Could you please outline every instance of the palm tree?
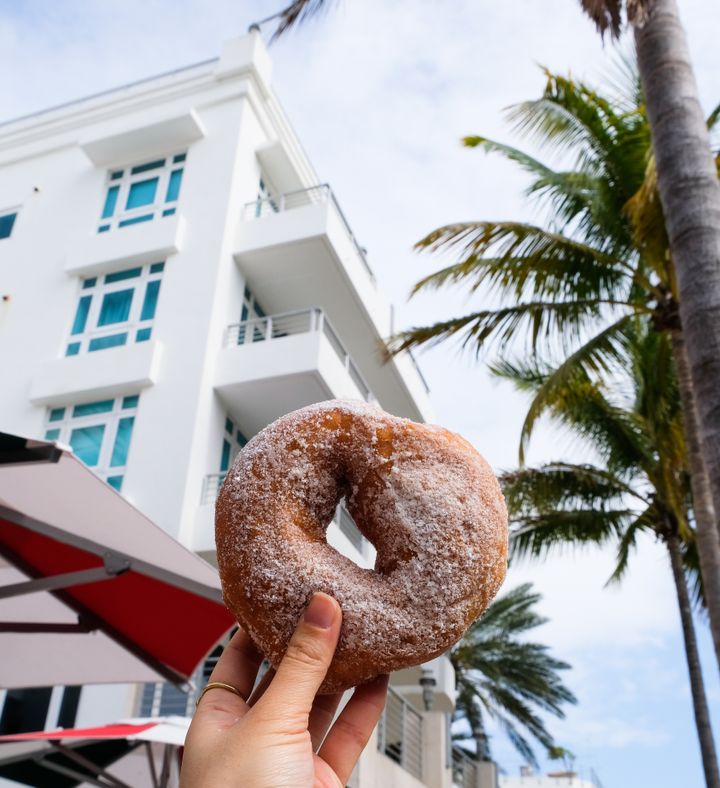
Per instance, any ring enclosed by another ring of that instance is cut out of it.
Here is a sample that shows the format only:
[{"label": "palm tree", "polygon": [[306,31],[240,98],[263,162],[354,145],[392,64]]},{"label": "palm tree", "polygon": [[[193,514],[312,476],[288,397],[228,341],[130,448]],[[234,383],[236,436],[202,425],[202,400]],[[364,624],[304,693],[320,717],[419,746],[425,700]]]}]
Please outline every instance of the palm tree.
[{"label": "palm tree", "polygon": [[[678,319],[683,326],[685,338],[682,350],[687,356],[688,383],[692,381],[697,408],[697,448],[702,451],[708,476],[708,491],[712,496],[716,510],[720,512],[720,328],[720,189],[685,37],[675,0],[580,0],[581,7],[593,20],[602,35],[607,31],[618,38],[623,25],[623,9],[633,30],[657,166],[657,180],[676,272],[679,303]],[[295,0],[272,18],[279,18],[276,36],[329,6],[330,0]],[[720,624],[713,615],[716,652],[720,660]]]},{"label": "palm tree", "polygon": [[[676,0],[626,0],[624,6],[633,29],[657,169],[657,181],[676,273],[679,298],[679,315],[687,348],[688,370],[697,403],[702,449],[716,512],[720,512],[720,288],[720,187],[700,104],[685,35],[679,16]],[[602,34],[608,29],[617,38],[622,26],[622,0],[580,0]]]},{"label": "palm tree", "polygon": [[556,746],[535,708],[560,717],[564,717],[563,703],[576,703],[576,698],[563,684],[558,673],[571,667],[549,655],[547,646],[525,641],[525,633],[547,622],[532,609],[541,599],[530,584],[523,584],[495,599],[481,618],[472,625],[463,638],[450,652],[450,659],[456,672],[458,696],[454,720],[465,720],[470,733],[456,738],[474,741],[477,759],[490,759],[490,749],[485,727],[486,716],[498,723],[516,749],[529,763],[537,764],[534,751],[524,732],[550,752]]},{"label": "palm tree", "polygon": [[[705,124],[699,129],[697,92],[674,0],[626,0],[627,16],[635,28],[639,62],[647,97],[649,125],[639,88],[618,102],[609,101],[588,88],[549,74],[549,87],[541,100],[520,105],[514,114],[520,128],[578,156],[574,170],[559,173],[518,150],[478,137],[466,137],[465,144],[499,152],[518,162],[536,178],[529,194],[549,200],[560,226],[559,233],[512,222],[480,222],[442,227],[417,245],[432,250],[462,248],[463,260],[420,282],[414,290],[470,280],[474,290],[486,282],[514,300],[532,291],[534,300],[413,329],[394,338],[393,353],[460,334],[479,348],[491,337],[510,341],[523,323],[532,331],[533,349],[539,337],[568,331],[572,339],[601,316],[614,319],[579,349],[574,347],[550,388],[579,363],[598,368],[619,349],[626,317],[642,308],[651,314],[657,328],[673,331],[673,347],[680,378],[698,531],[698,547],[716,656],[720,664],[720,527],[713,510],[720,511],[720,332],[720,197]],[[631,199],[640,193],[654,203],[658,184],[667,222],[674,266],[667,251],[668,238],[662,221],[663,253],[643,271],[636,263],[630,217]],[[622,26],[622,0],[580,0],[600,31],[618,35]],[[279,20],[275,36],[332,4],[329,0],[296,0],[273,17]],[[543,393],[539,393],[526,422],[525,439],[542,409]],[[657,170],[651,156],[650,128],[658,161]],[[718,120],[717,109],[708,121],[712,127]],[[685,97],[692,111],[685,116]]]},{"label": "palm tree", "polygon": [[[541,343],[562,360],[535,394],[523,428],[520,459],[537,420],[557,389],[579,369],[590,372],[604,369],[622,354],[628,329],[639,314],[650,318],[656,331],[669,332],[680,380],[692,479],[700,560],[716,654],[720,663],[720,541],[708,479],[703,465],[683,330],[678,319],[677,284],[661,211],[657,207],[654,163],[640,85],[632,63],[624,63],[618,95],[607,97],[588,86],[546,71],[546,88],[538,100],[524,102],[509,111],[517,130],[534,137],[571,160],[570,169],[556,170],[515,147],[477,136],[465,138],[465,145],[504,155],[534,177],[527,194],[550,210],[545,226],[513,222],[471,222],[440,227],[417,244],[418,248],[435,252],[451,252],[460,259],[417,283],[412,293],[459,284],[468,285],[472,294],[481,287],[502,297],[506,304],[402,332],[390,342],[392,352],[458,337],[464,346],[480,351],[493,341],[501,353],[524,332],[529,335],[528,351],[534,354]],[[707,122],[713,128],[720,113],[717,109]]]},{"label": "palm tree", "polygon": [[[556,393],[548,409],[553,419],[583,441],[598,459],[596,463],[574,464],[563,460],[507,473],[502,480],[512,524],[512,556],[540,557],[559,545],[617,544],[618,558],[613,580],[622,579],[640,532],[651,532],[667,549],[677,596],[696,721],[707,787],[719,788],[720,778],[698,652],[686,573],[693,565],[694,520],[678,385],[669,338],[635,320],[629,334],[624,365],[618,365],[605,380],[579,371]],[[516,364],[505,360],[495,371],[526,391],[540,388],[551,371],[542,364]]]}]

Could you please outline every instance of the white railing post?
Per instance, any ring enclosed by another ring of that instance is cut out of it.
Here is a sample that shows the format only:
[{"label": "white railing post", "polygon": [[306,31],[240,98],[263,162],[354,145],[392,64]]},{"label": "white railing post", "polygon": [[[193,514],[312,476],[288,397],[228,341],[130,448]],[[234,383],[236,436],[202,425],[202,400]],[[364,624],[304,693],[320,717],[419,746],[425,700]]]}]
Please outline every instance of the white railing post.
[{"label": "white railing post", "polygon": [[272,317],[267,317],[266,320],[266,340],[271,340],[272,338]]}]

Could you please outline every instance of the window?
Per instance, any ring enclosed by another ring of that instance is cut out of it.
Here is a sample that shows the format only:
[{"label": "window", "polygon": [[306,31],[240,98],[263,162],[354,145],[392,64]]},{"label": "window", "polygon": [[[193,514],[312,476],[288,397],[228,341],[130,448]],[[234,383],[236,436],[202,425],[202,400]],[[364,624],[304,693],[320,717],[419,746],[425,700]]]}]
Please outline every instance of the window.
[{"label": "window", "polygon": [[[265,338],[266,322],[261,319],[267,316],[263,309],[262,309],[257,300],[248,287],[245,287],[240,320],[241,324],[238,331],[238,344],[243,344],[247,342],[260,341]],[[245,321],[253,321],[250,326],[244,325]]]},{"label": "window", "polygon": [[91,352],[124,345],[134,342],[143,342],[150,339],[159,295],[164,263],[160,262],[111,273],[104,276],[82,279],[80,294],[70,332],[70,338],[65,349],[65,356],[77,355],[83,352]]},{"label": "window", "polygon": [[238,453],[247,443],[247,439],[231,418],[226,418],[221,452],[220,465],[220,473],[223,474],[228,471],[235,457]]},{"label": "window", "polygon": [[180,192],[186,153],[181,153],[123,169],[113,170],[108,173],[104,200],[98,232],[107,232],[113,227],[120,228],[175,214]]},{"label": "window", "polygon": [[12,212],[6,212],[4,213],[0,212],[0,240],[10,237],[17,217],[17,211]]},{"label": "window", "polygon": [[50,409],[47,417],[45,439],[59,441],[70,445],[77,457],[119,491],[122,487],[132,433],[139,400],[138,395],[124,397]]}]

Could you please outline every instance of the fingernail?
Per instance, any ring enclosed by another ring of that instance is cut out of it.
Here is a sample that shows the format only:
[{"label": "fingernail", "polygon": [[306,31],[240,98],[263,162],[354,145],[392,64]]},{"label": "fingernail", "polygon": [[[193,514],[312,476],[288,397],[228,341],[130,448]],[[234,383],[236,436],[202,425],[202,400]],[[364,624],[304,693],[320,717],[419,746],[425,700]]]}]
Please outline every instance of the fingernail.
[{"label": "fingernail", "polygon": [[303,618],[305,622],[314,626],[324,629],[329,629],[333,623],[335,619],[337,609],[335,600],[327,594],[321,593],[316,593],[304,613]]}]

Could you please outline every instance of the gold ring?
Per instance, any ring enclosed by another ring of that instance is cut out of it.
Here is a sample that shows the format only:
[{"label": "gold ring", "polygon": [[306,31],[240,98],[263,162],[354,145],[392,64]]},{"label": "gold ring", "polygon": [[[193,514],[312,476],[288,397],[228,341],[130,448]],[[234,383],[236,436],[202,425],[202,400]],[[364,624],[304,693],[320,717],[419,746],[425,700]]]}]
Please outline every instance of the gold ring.
[{"label": "gold ring", "polygon": [[196,701],[196,707],[198,706],[206,692],[212,689],[224,689],[231,692],[239,697],[244,701],[245,699],[242,693],[238,689],[231,685],[220,681],[214,681],[209,683],[204,687]]}]

